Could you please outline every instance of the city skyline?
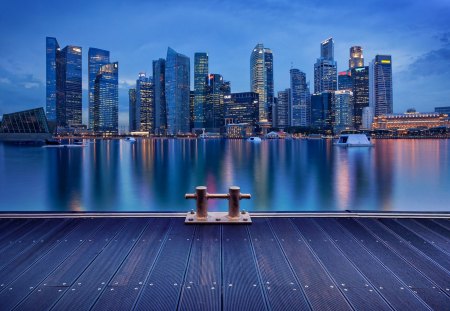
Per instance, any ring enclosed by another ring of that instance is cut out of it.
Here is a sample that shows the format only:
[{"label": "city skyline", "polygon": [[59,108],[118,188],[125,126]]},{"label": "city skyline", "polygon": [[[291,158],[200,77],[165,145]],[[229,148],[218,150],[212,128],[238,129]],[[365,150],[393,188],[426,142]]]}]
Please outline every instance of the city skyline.
[{"label": "city skyline", "polygon": [[[119,97],[120,125],[124,126],[128,119],[128,89],[133,87],[139,72],[146,72],[149,77],[152,73],[152,60],[165,57],[166,47],[170,46],[191,59],[191,90],[193,90],[193,61],[195,52],[208,52],[210,72],[221,74],[226,81],[231,81],[231,92],[249,92],[248,52],[259,42],[271,48],[274,56],[274,94],[289,87],[289,70],[291,66],[305,72],[311,89],[313,85],[313,67],[320,50],[320,42],[329,37],[333,37],[335,44],[334,56],[338,72],[348,69],[348,51],[351,46],[361,46],[364,50],[364,57],[368,63],[378,54],[393,55],[394,112],[404,112],[407,108],[414,107],[419,111],[432,111],[435,107],[448,105],[449,90],[445,85],[450,75],[450,33],[446,31],[450,23],[446,20],[450,7],[445,1],[431,1],[427,4],[406,2],[388,3],[389,10],[383,9],[383,2],[367,2],[357,12],[360,23],[355,28],[348,5],[332,1],[322,4],[315,4],[263,1],[259,7],[252,1],[244,4],[232,1],[217,9],[216,2],[195,1],[187,7],[174,0],[171,8],[162,10],[161,4],[123,4],[116,6],[120,21],[106,33],[104,27],[90,27],[89,32],[84,31],[89,23],[93,21],[98,3],[88,8],[83,2],[69,14],[58,3],[31,4],[33,16],[27,13],[21,18],[23,22],[0,38],[3,49],[0,53],[0,114],[36,107],[45,107],[45,59],[43,55],[46,35],[56,37],[61,45],[74,45],[83,47],[83,123],[87,124],[88,97],[87,52],[90,46],[110,51],[121,65],[119,80]],[[13,4],[6,4],[5,12],[13,12],[7,16],[2,13],[1,26],[5,27],[18,17]],[[227,23],[206,29],[199,29],[196,20],[202,17],[206,23],[226,18]],[[155,20],[138,29],[140,17],[150,16],[151,12],[157,12]],[[171,17],[186,25],[182,30],[172,26],[166,17]],[[249,21],[244,17],[254,11],[260,21]],[[53,16],[52,23],[44,19]],[[39,20],[36,27],[28,27]],[[151,30],[144,37],[143,30]],[[367,22],[360,16],[368,16]],[[69,23],[59,23],[65,19]]]}]

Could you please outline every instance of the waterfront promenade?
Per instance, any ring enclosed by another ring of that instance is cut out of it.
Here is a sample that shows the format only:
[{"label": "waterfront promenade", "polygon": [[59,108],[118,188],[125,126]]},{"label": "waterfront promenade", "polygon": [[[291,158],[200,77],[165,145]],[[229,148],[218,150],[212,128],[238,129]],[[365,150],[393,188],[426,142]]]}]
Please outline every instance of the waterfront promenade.
[{"label": "waterfront promenade", "polygon": [[414,219],[410,218],[322,217],[253,217],[252,225],[185,225],[183,217],[112,217],[90,217],[69,218],[29,217],[0,219],[0,292],[1,310],[175,310],[431,310],[450,310],[450,220],[446,218]]}]

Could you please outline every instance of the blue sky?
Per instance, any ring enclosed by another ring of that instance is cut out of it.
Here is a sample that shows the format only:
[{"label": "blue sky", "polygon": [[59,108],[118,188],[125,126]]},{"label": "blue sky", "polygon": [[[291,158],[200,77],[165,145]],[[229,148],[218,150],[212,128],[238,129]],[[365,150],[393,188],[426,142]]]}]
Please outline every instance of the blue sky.
[{"label": "blue sky", "polygon": [[335,58],[340,72],[348,67],[349,46],[362,45],[366,64],[377,54],[391,54],[393,59],[394,89],[394,112],[402,112],[413,106],[419,111],[433,111],[435,106],[450,106],[450,0],[348,1],[344,0],[318,1],[286,1],[282,0],[236,1],[201,1],[149,1],[139,0],[117,1],[82,1],[75,1],[69,6],[67,1],[31,1],[2,3],[0,14],[0,114],[36,107],[45,107],[45,36],[55,36],[61,46],[78,45],[83,48],[83,119],[87,119],[87,51],[90,46],[111,51],[111,60],[119,62],[120,96],[120,125],[127,124],[128,103],[127,91],[133,84],[140,71],[151,73],[152,60],[165,56],[169,46],[191,58],[191,81],[193,76],[193,57],[195,52],[208,52],[210,72],[222,74],[226,80],[231,81],[232,92],[249,91],[249,62],[251,50],[259,42],[272,49],[274,56],[274,75],[276,92],[289,87],[289,70],[292,66],[305,72],[312,88],[314,62],[319,55],[320,42],[331,36],[335,42]]}]

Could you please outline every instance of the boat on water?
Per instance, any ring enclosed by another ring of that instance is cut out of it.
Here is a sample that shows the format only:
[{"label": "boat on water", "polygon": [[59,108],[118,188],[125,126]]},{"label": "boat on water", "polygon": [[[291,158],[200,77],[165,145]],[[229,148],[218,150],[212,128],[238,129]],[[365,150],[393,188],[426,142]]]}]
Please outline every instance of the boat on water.
[{"label": "boat on water", "polygon": [[134,142],[137,140],[133,137],[127,137],[126,136],[125,141],[130,142]]},{"label": "boat on water", "polygon": [[370,147],[374,146],[369,137],[365,134],[341,134],[338,139],[338,140],[333,144],[337,146],[348,147]]},{"label": "boat on water", "polygon": [[259,137],[249,137],[247,140],[247,141],[252,142],[261,142],[261,138]]}]

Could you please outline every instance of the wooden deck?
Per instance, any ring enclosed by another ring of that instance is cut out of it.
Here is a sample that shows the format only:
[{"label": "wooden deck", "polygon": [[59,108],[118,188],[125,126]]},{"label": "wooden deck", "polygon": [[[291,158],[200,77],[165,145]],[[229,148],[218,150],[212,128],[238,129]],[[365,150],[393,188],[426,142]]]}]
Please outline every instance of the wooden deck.
[{"label": "wooden deck", "polygon": [[450,219],[293,218],[256,217],[251,225],[185,225],[183,218],[174,217],[144,218],[104,218],[27,219],[0,219],[0,310],[265,310],[450,310]]}]

